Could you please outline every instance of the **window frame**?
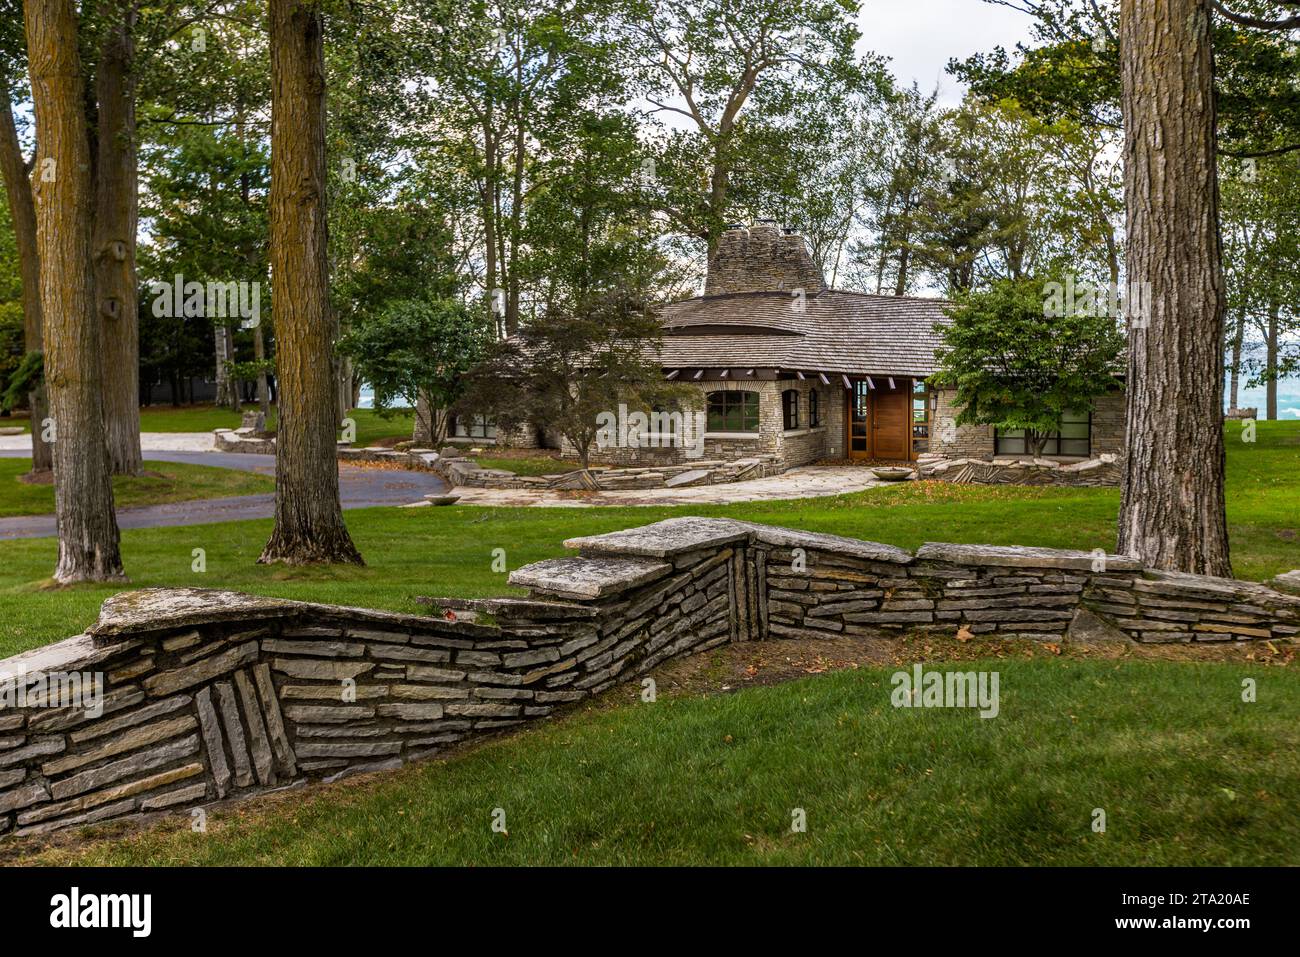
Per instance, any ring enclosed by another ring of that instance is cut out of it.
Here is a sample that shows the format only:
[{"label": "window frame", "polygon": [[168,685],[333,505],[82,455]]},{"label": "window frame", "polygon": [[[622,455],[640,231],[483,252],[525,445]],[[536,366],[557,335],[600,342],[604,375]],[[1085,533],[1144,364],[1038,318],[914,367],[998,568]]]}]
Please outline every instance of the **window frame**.
[{"label": "window frame", "polygon": [[[1062,415],[1056,430],[1047,434],[1042,455],[1060,457],[1089,458],[1092,454],[1092,411],[1082,412],[1076,410],[1066,410]],[[1027,456],[1033,454],[1029,448],[1026,431],[994,427],[994,455],[999,456]],[[1087,434],[1083,437],[1062,435],[1063,426],[1084,426]],[[1018,443],[1021,451],[1008,450],[1003,443]],[[1072,443],[1067,451],[1065,443]]]},{"label": "window frame", "polygon": [[795,389],[786,389],[781,392],[783,423],[783,429],[787,432],[800,430],[799,419],[800,404],[799,399],[799,391]]},{"label": "window frame", "polygon": [[808,390],[808,428],[817,428],[821,426],[821,416],[819,391],[815,388]]},{"label": "window frame", "polygon": [[742,434],[756,434],[760,432],[761,418],[760,393],[750,390],[724,389],[712,391],[706,394],[706,433],[723,434],[729,433]]}]

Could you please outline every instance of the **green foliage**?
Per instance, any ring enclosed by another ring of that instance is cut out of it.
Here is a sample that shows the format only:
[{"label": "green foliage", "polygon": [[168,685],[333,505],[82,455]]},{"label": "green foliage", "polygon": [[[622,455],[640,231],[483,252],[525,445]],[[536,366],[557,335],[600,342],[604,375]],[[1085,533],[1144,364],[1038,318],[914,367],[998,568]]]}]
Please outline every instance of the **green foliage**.
[{"label": "green foliage", "polygon": [[3,383],[3,389],[0,393],[0,410],[7,412],[18,406],[25,404],[30,393],[40,386],[43,376],[43,354],[37,350],[25,354],[15,368],[6,375],[0,372],[0,383]]},{"label": "green foliage", "polygon": [[1046,315],[1044,282],[1032,280],[1002,280],[985,290],[961,295],[950,311],[951,323],[940,327],[945,341],[938,357],[940,370],[933,379],[937,384],[956,388],[956,401],[962,408],[955,422],[1027,430],[1039,436],[1057,430],[1063,411],[1091,409],[1093,400],[1113,387],[1124,338],[1115,320],[1103,310],[1066,309],[1064,315]]},{"label": "green foliage", "polygon": [[355,324],[341,340],[338,349],[353,360],[358,374],[373,387],[376,411],[388,411],[400,398],[408,408],[416,408],[421,397],[429,399],[433,420],[425,423],[436,442],[445,436],[445,412],[457,402],[465,388],[465,375],[483,358],[490,343],[490,330],[483,317],[459,302],[450,300],[405,300],[390,304],[382,313]]},{"label": "green foliage", "polygon": [[528,324],[518,336],[498,343],[487,360],[476,370],[462,406],[468,411],[486,415],[507,433],[525,424],[538,429],[554,429],[573,445],[584,468],[598,431],[597,416],[603,412],[617,410],[620,402],[647,410],[657,403],[671,402],[681,389],[665,383],[655,352],[661,333],[660,322],[641,297],[620,286],[596,293],[570,309],[557,310],[541,321]]}]

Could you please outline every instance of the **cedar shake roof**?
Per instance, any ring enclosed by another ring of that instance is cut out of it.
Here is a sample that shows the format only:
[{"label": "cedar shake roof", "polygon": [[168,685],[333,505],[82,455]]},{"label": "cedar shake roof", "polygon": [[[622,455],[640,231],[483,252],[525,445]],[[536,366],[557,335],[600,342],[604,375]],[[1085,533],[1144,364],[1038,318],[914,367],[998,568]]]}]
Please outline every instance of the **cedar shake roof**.
[{"label": "cedar shake roof", "polygon": [[950,321],[943,311],[947,299],[885,296],[829,289],[801,299],[790,292],[754,292],[698,297],[658,307],[664,327],[661,361],[665,368],[757,367],[856,375],[930,376],[936,369],[935,352],[942,340],[933,327]]}]

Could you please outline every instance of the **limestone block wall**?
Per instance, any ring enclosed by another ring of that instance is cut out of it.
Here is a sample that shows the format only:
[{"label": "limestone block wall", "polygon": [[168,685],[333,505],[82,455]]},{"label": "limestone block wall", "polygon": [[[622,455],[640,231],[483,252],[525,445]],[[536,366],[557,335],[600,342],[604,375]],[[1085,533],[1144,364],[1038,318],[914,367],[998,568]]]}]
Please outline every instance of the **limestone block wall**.
[{"label": "limestone block wall", "polygon": [[1118,389],[1095,399],[1092,417],[1091,434],[1092,455],[1096,456],[1104,454],[1122,454],[1126,448],[1126,393],[1122,390]]},{"label": "limestone block wall", "polygon": [[[1295,640],[1300,631],[1300,598],[1255,583],[1146,571],[1133,559],[1088,552],[929,543],[914,553],[887,545],[721,519],[681,518],[564,543],[578,554],[524,566],[509,577],[526,597],[435,601],[437,616],[404,615],[195,589],[147,589],[112,597],[88,633],[0,662],[0,834],[30,834],[135,815],[178,811],[299,783],[398,766],[538,717],[652,670],[663,661],[731,642],[833,635],[886,636],[916,629],[956,630],[1058,640],[1212,641]],[[84,675],[103,691],[98,712],[54,694],[70,675]],[[1300,586],[1300,572],[1277,579]]]},{"label": "limestone block wall", "polygon": [[[843,391],[835,385],[825,386],[815,379],[759,380],[729,378],[685,382],[691,392],[679,405],[684,413],[705,412],[708,393],[716,391],[751,391],[759,394],[759,431],[751,434],[705,435],[703,459],[733,461],[771,455],[786,469],[826,458],[837,444],[842,451],[843,419]],[[683,447],[665,447],[592,449],[591,462],[620,466],[655,467],[693,464]],[[799,392],[800,429],[785,432],[782,393],[791,389]],[[819,392],[821,426],[808,428],[809,393],[815,389]],[[569,442],[562,442],[562,453],[569,456],[577,455]]]},{"label": "limestone block wall", "polygon": [[937,406],[932,412],[930,451],[948,458],[992,458],[995,447],[993,427],[984,425],[957,425],[956,421],[962,407],[956,403],[956,389],[938,389],[937,394]]}]

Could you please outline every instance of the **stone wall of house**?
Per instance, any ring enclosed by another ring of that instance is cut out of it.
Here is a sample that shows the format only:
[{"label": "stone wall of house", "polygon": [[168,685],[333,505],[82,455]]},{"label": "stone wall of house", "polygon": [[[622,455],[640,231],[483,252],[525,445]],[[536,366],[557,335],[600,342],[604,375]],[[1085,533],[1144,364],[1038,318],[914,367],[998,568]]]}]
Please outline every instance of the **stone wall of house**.
[{"label": "stone wall of house", "polygon": [[[914,553],[887,545],[724,519],[678,518],[639,528],[565,542],[579,554],[523,566],[508,579],[528,596],[472,600],[432,599],[434,615],[413,616],[195,589],[146,589],[113,597],[88,633],[0,662],[0,834],[30,834],[142,814],[173,813],[303,782],[396,767],[536,718],[648,672],[663,661],[729,642],[810,637],[895,635],[912,630],[955,630],[1052,640],[1165,642],[1294,641],[1300,632],[1300,597],[1247,582],[1144,570],[1132,559],[1092,552],[929,543]],[[49,681],[77,673],[102,683],[102,711],[52,700]],[[1300,584],[1300,571],[1276,580]],[[20,681],[27,700],[14,700]]]},{"label": "stone wall of house", "polygon": [[937,408],[932,411],[930,452],[943,455],[948,458],[978,458],[991,457],[994,453],[994,430],[992,426],[956,425],[961,408],[956,402],[956,389],[939,389],[937,393]]},{"label": "stone wall of house", "polygon": [[802,236],[784,233],[774,224],[758,224],[751,227],[725,230],[719,238],[717,249],[709,260],[704,296],[757,292],[788,291],[803,289],[807,295],[814,295],[826,289],[824,279],[812,259]]},{"label": "stone wall of house", "polygon": [[1121,455],[1126,447],[1126,393],[1122,390],[1117,390],[1096,398],[1092,417],[1091,436],[1092,452],[1093,456],[1108,454]]},{"label": "stone wall of house", "polygon": [[[842,394],[833,386],[824,386],[816,379],[756,380],[741,378],[683,382],[690,390],[690,395],[679,402],[681,411],[688,414],[705,411],[708,393],[723,390],[756,392],[759,396],[759,430],[751,436],[736,434],[705,436],[703,459],[733,461],[770,456],[783,468],[795,467],[825,458],[835,429],[842,435]],[[681,447],[593,448],[590,458],[593,463],[627,467],[662,467],[691,464],[692,460]],[[788,388],[800,392],[800,429],[785,432],[782,394]],[[815,388],[819,390],[823,425],[815,429],[807,429],[808,393]],[[563,442],[562,454],[573,457],[577,453],[570,443]]]}]

